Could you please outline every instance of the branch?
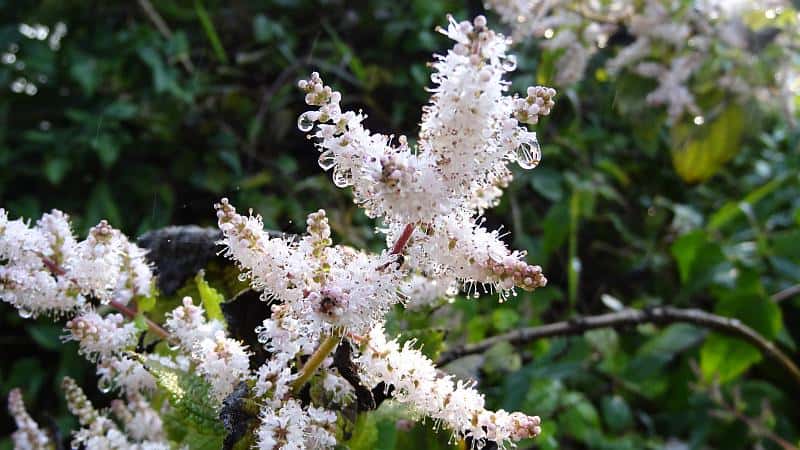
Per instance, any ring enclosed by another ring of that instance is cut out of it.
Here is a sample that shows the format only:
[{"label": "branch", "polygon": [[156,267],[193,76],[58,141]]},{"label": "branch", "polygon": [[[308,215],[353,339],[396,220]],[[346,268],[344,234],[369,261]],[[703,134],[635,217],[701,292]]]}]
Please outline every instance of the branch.
[{"label": "branch", "polygon": [[[145,14],[163,36],[167,39],[172,39],[172,31],[161,16],[157,11],[149,0],[139,0],[138,2]],[[194,67],[187,53],[179,55],[179,59],[185,70],[190,74],[194,72]]]},{"label": "branch", "polygon": [[377,408],[376,401],[372,391],[363,385],[358,374],[357,368],[355,364],[352,360],[352,348],[350,342],[344,338],[334,353],[333,362],[333,366],[336,367],[339,373],[353,388],[355,392],[358,410],[361,411],[369,411]]},{"label": "branch", "polygon": [[[145,316],[142,316],[150,331],[162,338],[162,339],[169,340],[170,336],[169,332]],[[112,299],[109,303],[110,306],[129,318],[129,319],[134,320],[137,315],[136,311]]]},{"label": "branch", "polygon": [[780,291],[776,293],[770,298],[777,303],[791,298],[799,294],[800,294],[800,284],[796,284]]},{"label": "branch", "polygon": [[562,336],[579,335],[586,331],[601,328],[617,328],[625,326],[652,323],[661,325],[675,323],[689,323],[711,329],[743,340],[753,345],[784,368],[799,385],[800,383],[800,370],[794,362],[771,342],[737,319],[715,315],[698,309],[682,309],[670,307],[657,307],[646,310],[637,310],[631,309],[618,312],[592,316],[535,327],[524,328],[486,339],[478,343],[458,346],[444,353],[437,361],[437,365],[442,365],[467,355],[480,353],[501,342],[509,342],[516,345],[524,344],[543,338]]}]

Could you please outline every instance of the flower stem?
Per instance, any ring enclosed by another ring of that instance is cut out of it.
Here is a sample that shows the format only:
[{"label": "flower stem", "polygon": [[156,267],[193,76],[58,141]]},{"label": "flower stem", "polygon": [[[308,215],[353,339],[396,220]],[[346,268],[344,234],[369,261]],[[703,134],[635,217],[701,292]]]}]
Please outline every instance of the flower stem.
[{"label": "flower stem", "polygon": [[333,350],[340,341],[343,335],[343,330],[337,327],[331,335],[324,339],[318,348],[306,362],[302,368],[298,377],[292,384],[292,391],[296,396],[303,387],[310,379],[325,359]]},{"label": "flower stem", "polygon": [[392,249],[391,253],[396,255],[402,253],[405,247],[414,231],[415,227],[413,223],[408,223],[405,227],[403,231],[395,243]]},{"label": "flower stem", "polygon": [[[142,316],[150,331],[162,338],[168,340],[170,337],[170,333],[151,320],[146,317]],[[111,300],[108,305],[115,309],[132,320],[136,318],[137,312],[130,308],[114,300]]]}]

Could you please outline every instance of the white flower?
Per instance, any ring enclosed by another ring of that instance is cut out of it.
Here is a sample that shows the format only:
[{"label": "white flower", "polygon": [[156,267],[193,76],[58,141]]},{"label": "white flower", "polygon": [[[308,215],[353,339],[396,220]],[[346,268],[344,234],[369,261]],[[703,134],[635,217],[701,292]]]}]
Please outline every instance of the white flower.
[{"label": "white flower", "polygon": [[412,274],[409,278],[404,281],[400,288],[400,292],[407,299],[404,303],[407,309],[418,309],[425,306],[434,305],[440,300],[452,301],[455,296],[458,292],[457,282],[453,279],[443,278],[432,278],[417,274]]},{"label": "white flower", "polygon": [[305,411],[297,400],[288,400],[280,409],[274,410],[270,408],[263,409],[261,413],[261,424],[257,430],[258,444],[258,450],[297,449],[321,449],[333,447],[336,443],[335,438],[327,428],[336,421],[336,417],[334,413],[318,408],[310,407]]},{"label": "white flower", "polygon": [[171,333],[171,337],[177,341],[184,351],[191,352],[195,347],[197,343],[205,339],[211,338],[219,331],[224,329],[223,324],[216,320],[206,321],[205,312],[202,305],[194,305],[192,298],[187,296],[183,298],[182,305],[176,308],[168,314],[165,324],[166,329]]},{"label": "white flower", "polygon": [[131,322],[125,323],[124,317],[119,314],[109,314],[101,317],[97,312],[91,310],[72,319],[66,323],[66,329],[71,333],[63,339],[67,341],[72,340],[79,342],[79,352],[92,360],[111,356],[135,344],[138,331],[135,324]]},{"label": "white flower", "polygon": [[424,107],[417,149],[409,148],[406,137],[400,136],[394,146],[391,136],[370,133],[362,124],[365,115],[342,111],[340,106],[341,94],[325,84],[317,72],[297,85],[306,92],[306,103],[319,109],[303,113],[298,122],[300,129],[316,140],[320,152],[320,165],[324,170],[333,169],[333,182],[341,187],[352,186],[355,200],[372,217],[382,217],[389,223],[405,223],[429,222],[440,216],[472,208],[474,194],[482,196],[489,192],[492,202],[499,185],[496,181],[507,176],[506,163],[515,161],[525,168],[535,167],[541,157],[536,136],[518,123],[537,123],[538,117],[549,114],[555,92],[541,87],[537,94],[546,94],[542,99],[531,95],[525,99],[505,95],[509,85],[502,77],[516,67],[515,57],[505,54],[509,40],[487,28],[485,18],[480,16],[473,22],[456,22],[451,16],[448,28],[439,30],[456,42],[452,50],[436,57],[431,78],[434,84],[430,104]]},{"label": "white flower", "polygon": [[541,431],[539,417],[517,413],[508,413],[502,410],[496,412],[485,409],[483,396],[475,390],[472,384],[453,380],[452,376],[440,373],[429,359],[412,347],[413,343],[409,341],[401,347],[396,341],[387,341],[382,326],[377,326],[369,333],[361,354],[356,360],[366,381],[372,385],[383,382],[392,387],[391,394],[396,401],[407,405],[415,411],[442,423],[459,436],[474,438],[477,446],[483,446],[487,440],[496,442],[501,448],[518,440],[537,436]]},{"label": "white flower", "polygon": [[89,295],[105,303],[113,300],[124,305],[137,295],[149,295],[152,280],[152,272],[144,257],[145,252],[130,242],[126,237],[103,221],[91,230],[85,241],[77,242],[71,232],[68,215],[56,210],[42,216],[32,228],[21,219],[9,220],[6,212],[0,208],[0,260],[5,263],[0,265],[0,298],[16,307],[22,316],[27,317],[43,314],[64,315],[85,308]]},{"label": "white flower", "polygon": [[47,450],[55,447],[48,436],[39,426],[26,411],[21,392],[19,389],[13,389],[9,392],[8,399],[8,410],[16,424],[17,430],[12,433],[11,437],[16,450]]},{"label": "white flower", "polygon": [[224,332],[220,330],[215,333],[213,337],[207,337],[196,344],[192,357],[198,362],[197,369],[211,385],[211,395],[220,402],[233,391],[237,383],[249,375],[249,355],[242,344],[236,340],[225,337]]}]

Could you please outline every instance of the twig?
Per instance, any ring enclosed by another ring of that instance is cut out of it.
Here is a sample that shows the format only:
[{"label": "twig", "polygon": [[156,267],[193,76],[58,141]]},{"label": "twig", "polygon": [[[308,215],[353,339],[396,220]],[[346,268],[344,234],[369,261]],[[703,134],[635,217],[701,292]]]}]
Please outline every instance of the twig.
[{"label": "twig", "polygon": [[[172,32],[168,25],[157,11],[149,0],[137,0],[140,6],[148,18],[155,26],[162,35],[167,39],[172,39]],[[186,54],[180,54],[179,59],[185,70],[190,74],[194,72],[194,67],[188,55]]]},{"label": "twig", "polygon": [[397,255],[401,253],[407,244],[414,230],[414,224],[409,223],[405,227],[403,231],[398,239],[395,243],[392,249],[392,254]]},{"label": "twig", "polygon": [[[168,340],[170,336],[169,332],[145,316],[142,316],[150,331],[157,335],[163,339]],[[114,300],[111,300],[108,305],[115,309],[132,320],[137,317],[137,312],[134,310]]]},{"label": "twig", "polygon": [[508,342],[518,345],[528,343],[538,339],[559,336],[577,335],[589,330],[601,328],[612,328],[649,323],[661,324],[680,323],[690,323],[714,330],[743,340],[753,345],[780,365],[800,384],[800,370],[790,358],[760,334],[737,319],[715,315],[698,309],[682,309],[670,307],[658,307],[646,310],[637,310],[633,309],[554,323],[541,326],[524,328],[489,338],[474,344],[458,346],[444,353],[437,361],[437,365],[442,365],[467,355],[480,353],[501,342]]},{"label": "twig", "polygon": [[774,302],[778,303],[785,300],[789,299],[799,294],[800,294],[800,284],[796,284],[780,291],[772,295],[771,298]]},{"label": "twig", "polygon": [[377,408],[376,401],[372,391],[363,385],[359,376],[357,368],[352,359],[352,348],[349,340],[343,339],[341,343],[337,348],[334,354],[333,361],[333,366],[336,367],[340,375],[353,387],[356,397],[357,406],[359,411],[369,411]]}]

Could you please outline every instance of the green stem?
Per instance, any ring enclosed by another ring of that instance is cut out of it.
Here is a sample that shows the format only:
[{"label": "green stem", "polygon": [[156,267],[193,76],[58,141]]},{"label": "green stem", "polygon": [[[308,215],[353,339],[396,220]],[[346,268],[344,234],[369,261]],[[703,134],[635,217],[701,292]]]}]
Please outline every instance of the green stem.
[{"label": "green stem", "polygon": [[325,359],[333,350],[340,341],[343,335],[343,330],[338,328],[334,330],[333,334],[324,339],[317,350],[310,357],[302,368],[298,377],[292,384],[292,391],[296,396],[303,387],[310,379]]}]

